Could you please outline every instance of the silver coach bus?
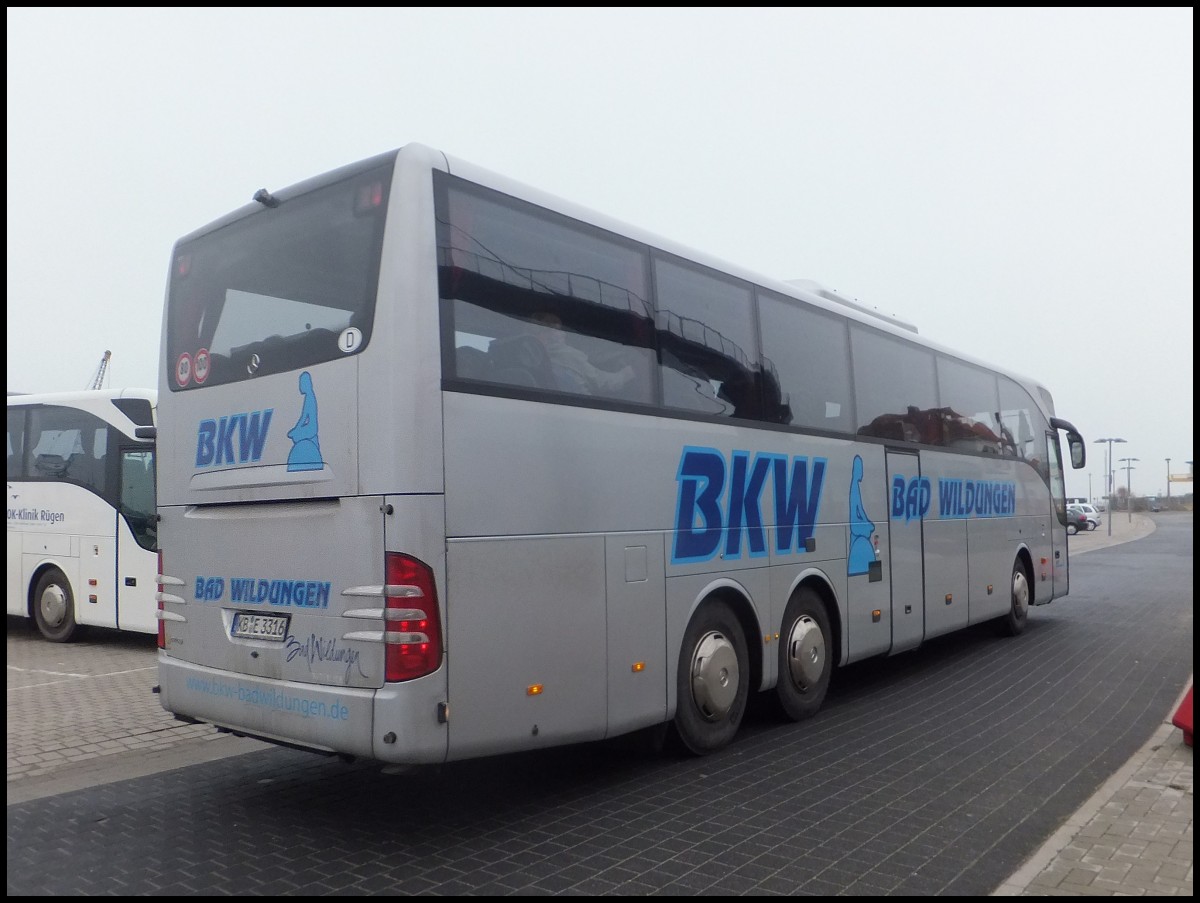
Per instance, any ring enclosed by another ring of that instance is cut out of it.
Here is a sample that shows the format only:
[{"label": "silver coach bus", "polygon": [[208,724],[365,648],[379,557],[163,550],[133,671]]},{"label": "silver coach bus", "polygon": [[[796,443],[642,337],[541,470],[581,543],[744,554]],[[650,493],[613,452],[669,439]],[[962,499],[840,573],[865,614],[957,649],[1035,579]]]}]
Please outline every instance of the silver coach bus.
[{"label": "silver coach bus", "polygon": [[915,648],[927,639],[988,620],[1008,635],[1021,632],[1031,609],[1068,592],[1062,432],[1074,467],[1084,466],[1084,443],[1039,384],[923,340],[910,326],[841,301],[834,293],[755,275],[416,144],[275,192],[260,189],[249,204],[175,244],[166,302],[159,409],[160,675],[162,705],[176,716],[286,745],[391,763],[432,763],[593,740],[669,725],[686,750],[703,755],[734,739],[750,693],[770,693],[784,717],[800,720],[817,712],[838,665]]}]

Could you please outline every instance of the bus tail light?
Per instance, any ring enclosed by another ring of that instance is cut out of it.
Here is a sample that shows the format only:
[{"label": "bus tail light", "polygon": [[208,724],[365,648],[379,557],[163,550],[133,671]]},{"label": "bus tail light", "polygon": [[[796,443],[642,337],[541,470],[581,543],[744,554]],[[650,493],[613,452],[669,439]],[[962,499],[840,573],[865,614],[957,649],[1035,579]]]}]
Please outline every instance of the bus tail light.
[{"label": "bus tail light", "polygon": [[436,590],[432,570],[421,561],[403,554],[388,552],[385,557],[386,586],[385,591],[385,681],[392,682],[410,680],[433,672],[440,666],[443,648]]},{"label": "bus tail light", "polygon": [[384,201],[383,190],[383,182],[377,181],[360,186],[357,192],[355,206],[355,214],[361,214],[366,213],[382,207]]},{"label": "bus tail light", "polygon": [[161,548],[157,554],[158,564],[158,578],[157,585],[158,589],[156,606],[159,613],[157,623],[157,647],[164,650],[166,646],[165,639],[165,620],[160,616],[164,608],[164,604],[161,596],[162,590],[163,561]]}]

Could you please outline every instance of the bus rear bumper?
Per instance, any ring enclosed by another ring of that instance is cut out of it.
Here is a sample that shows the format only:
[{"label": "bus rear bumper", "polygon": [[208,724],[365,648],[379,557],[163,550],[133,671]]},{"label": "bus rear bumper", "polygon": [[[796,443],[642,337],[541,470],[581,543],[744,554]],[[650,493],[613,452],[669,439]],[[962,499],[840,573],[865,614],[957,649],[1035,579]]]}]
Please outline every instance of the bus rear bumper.
[{"label": "bus rear bumper", "polygon": [[[444,672],[403,684],[390,684],[381,690],[335,687],[260,678],[191,664],[160,653],[158,659],[160,701],[164,709],[179,718],[210,723],[219,730],[314,752],[403,764],[434,764],[446,760],[447,727],[436,718],[437,702],[426,697],[436,696],[438,687],[444,691]],[[387,713],[376,730],[376,712],[381,706]]]}]

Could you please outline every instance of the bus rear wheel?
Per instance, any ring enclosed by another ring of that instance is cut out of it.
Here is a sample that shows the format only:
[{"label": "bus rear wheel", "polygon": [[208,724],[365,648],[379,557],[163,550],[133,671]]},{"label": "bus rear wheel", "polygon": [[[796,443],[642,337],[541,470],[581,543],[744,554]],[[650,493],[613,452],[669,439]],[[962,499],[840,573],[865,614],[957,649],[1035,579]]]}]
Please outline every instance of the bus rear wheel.
[{"label": "bus rear wheel", "polygon": [[1029,575],[1023,562],[1018,558],[1014,563],[1011,581],[1011,591],[1010,612],[998,620],[997,625],[1001,635],[1016,636],[1023,632],[1027,623],[1032,591]]},{"label": "bus rear wheel", "polygon": [[821,707],[830,683],[832,668],[830,645],[831,634],[824,605],[814,591],[808,588],[801,588],[792,598],[785,611],[779,642],[779,674],[776,686],[776,699],[784,714],[793,721],[799,721],[812,717]]},{"label": "bus rear wheel", "polygon": [[38,582],[33,599],[33,613],[36,624],[43,637],[52,642],[68,642],[73,638],[77,627],[75,615],[73,595],[68,582],[63,574],[56,569],[50,569],[42,575]]},{"label": "bus rear wheel", "polygon": [[744,633],[732,608],[721,599],[709,599],[698,608],[688,627],[682,644],[677,673],[677,695],[676,712],[673,723],[676,735],[688,752],[697,755],[705,755],[722,747],[731,741],[737,732],[747,705],[749,682],[748,652]]}]

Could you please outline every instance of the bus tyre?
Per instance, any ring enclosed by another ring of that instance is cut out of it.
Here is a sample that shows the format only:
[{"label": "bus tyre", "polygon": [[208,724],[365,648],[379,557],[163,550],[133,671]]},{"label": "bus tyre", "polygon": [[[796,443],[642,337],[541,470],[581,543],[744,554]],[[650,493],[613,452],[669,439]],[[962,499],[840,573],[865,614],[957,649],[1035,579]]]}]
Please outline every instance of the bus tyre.
[{"label": "bus tyre", "polygon": [[56,569],[50,569],[42,575],[38,582],[33,600],[33,613],[38,629],[45,638],[53,642],[67,642],[74,636],[77,626],[75,616],[73,595],[68,582],[63,574]]},{"label": "bus tyre", "polygon": [[674,726],[677,737],[689,753],[700,756],[719,749],[731,741],[737,732],[747,705],[749,676],[747,644],[740,624],[730,605],[716,598],[705,601],[695,612],[684,636],[677,671],[677,696]]},{"label": "bus tyre", "polygon": [[1011,600],[1009,613],[998,620],[997,625],[1002,635],[1015,636],[1024,632],[1028,619],[1028,612],[1031,601],[1031,585],[1027,570],[1023,562],[1018,558],[1014,563],[1011,581]]},{"label": "bus tyre", "polygon": [[830,683],[832,670],[831,647],[831,634],[825,607],[815,592],[808,588],[801,588],[793,596],[786,608],[780,635],[778,662],[779,674],[776,686],[776,698],[784,714],[793,721],[799,721],[812,717],[821,707]]}]

